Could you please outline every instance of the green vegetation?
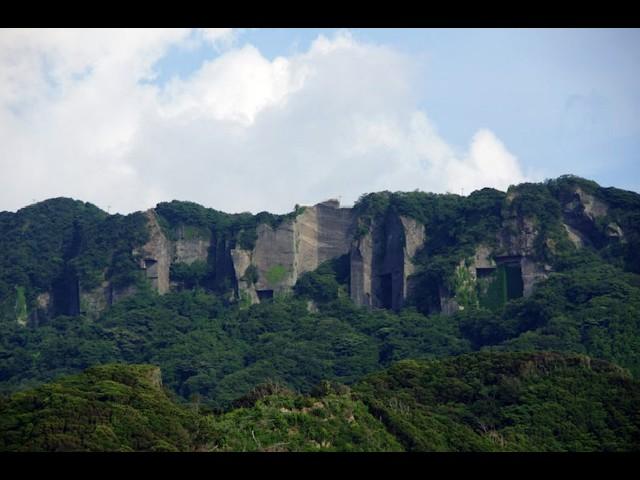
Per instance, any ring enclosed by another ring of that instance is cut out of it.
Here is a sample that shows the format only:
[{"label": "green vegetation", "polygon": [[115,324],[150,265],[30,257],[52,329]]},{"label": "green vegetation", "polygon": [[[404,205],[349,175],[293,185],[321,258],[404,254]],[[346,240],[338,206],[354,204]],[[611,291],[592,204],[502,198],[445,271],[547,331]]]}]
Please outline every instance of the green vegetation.
[{"label": "green vegetation", "polygon": [[395,213],[412,218],[428,226],[427,241],[424,247],[416,255],[415,262],[418,268],[412,279],[416,286],[414,291],[418,293],[408,302],[426,314],[439,310],[439,289],[443,288],[450,292],[455,292],[456,282],[455,273],[458,265],[474,255],[475,249],[479,244],[495,245],[496,237],[502,223],[505,194],[493,189],[486,188],[472,193],[467,197],[451,194],[438,194],[419,192],[386,192],[363,195],[354,207],[359,217],[361,235],[367,232],[374,219],[382,220],[388,213]]},{"label": "green vegetation", "polygon": [[271,285],[275,285],[279,283],[284,280],[288,272],[286,268],[282,265],[277,265],[271,266],[265,274],[267,282]]},{"label": "green vegetation", "polygon": [[464,308],[472,308],[478,306],[478,298],[476,288],[476,283],[468,268],[463,265],[458,265],[454,272],[453,287],[456,299],[459,305]]},{"label": "green vegetation", "polygon": [[108,215],[93,205],[65,198],[56,198],[29,206],[15,213],[2,212],[0,216],[0,315],[4,317],[10,316],[15,307],[14,298],[15,285],[23,288],[28,312],[35,309],[35,299],[39,293],[53,291],[57,313],[66,313],[69,292],[78,286],[87,291],[99,286],[104,279],[110,280],[115,287],[123,287],[134,284],[139,277],[139,269],[133,250],[147,241],[146,219],[142,213],[135,213],[127,216],[117,215]]},{"label": "green vegetation", "polygon": [[303,212],[305,208],[297,206],[293,212],[285,215],[277,215],[266,212],[261,212],[255,215],[250,213],[230,214],[204,207],[192,202],[175,201],[169,202],[161,202],[154,208],[160,219],[160,224],[168,238],[175,240],[182,238],[204,238],[209,239],[212,234],[217,241],[223,239],[230,242],[231,248],[235,248],[236,244],[241,248],[249,250],[254,248],[257,237],[256,232],[257,225],[266,224],[276,229],[282,222],[294,218]]},{"label": "green vegetation", "polygon": [[229,411],[212,414],[202,409],[196,394],[188,404],[178,404],[160,382],[160,370],[150,365],[106,365],[87,369],[83,374],[64,378],[33,390],[17,393],[0,403],[0,451],[406,451],[636,451],[640,449],[640,415],[636,406],[640,398],[640,383],[619,367],[583,356],[546,353],[494,354],[483,353],[429,361],[408,360],[394,364],[390,369],[366,377],[351,388],[331,382],[319,382],[306,397],[272,381],[260,384],[235,401]]},{"label": "green vegetation", "polygon": [[212,283],[213,279],[208,265],[206,262],[197,260],[189,264],[185,263],[175,263],[170,266],[170,278],[171,280],[179,283],[183,289],[190,289],[203,287]]},{"label": "green vegetation", "polygon": [[414,451],[638,451],[640,447],[640,415],[637,408],[640,386],[626,371],[608,363],[581,356],[548,353],[492,354],[471,354],[440,361],[419,361],[409,360],[397,363],[388,370],[368,377],[354,387],[355,396],[366,404],[373,415],[382,419],[388,430],[396,436],[407,450]]},{"label": "green vegetation", "polygon": [[81,375],[63,378],[55,383],[44,385],[35,390],[20,392],[3,402],[0,417],[0,451],[191,451],[199,448],[203,441],[204,419],[175,403],[159,384],[159,368],[147,365],[109,365],[90,368]]},{"label": "green vegetation", "polygon": [[15,316],[16,320],[18,324],[22,325],[26,325],[28,316],[27,311],[26,301],[23,287],[16,287],[16,293]]},{"label": "green vegetation", "polygon": [[403,451],[401,445],[368,410],[361,401],[353,400],[347,388],[342,394],[328,392],[318,398],[301,396],[285,390],[258,396],[254,402],[214,418],[213,425],[216,437],[216,443],[220,451],[294,451],[298,452],[329,451],[349,452],[362,451]]},{"label": "green vegetation", "polygon": [[[638,450],[637,377],[640,373],[640,330],[639,195],[568,176],[538,184],[525,184],[510,188],[507,194],[487,188],[467,196],[385,192],[363,196],[356,206],[363,236],[375,221],[397,212],[426,224],[427,243],[417,255],[410,303],[399,312],[355,307],[349,297],[349,256],[338,257],[299,277],[291,296],[276,296],[272,301],[250,306],[250,299],[230,300],[229,248],[253,248],[257,224],[275,226],[303,209],[284,216],[221,213],[189,202],[162,203],[156,208],[161,226],[172,239],[210,239],[213,245],[207,262],[172,264],[170,278],[178,287],[164,296],[156,295],[142,277],[135,252],[148,240],[145,215],[108,215],[91,204],[56,198],[12,213],[0,211],[0,394],[0,426],[4,449],[85,450],[361,450]],[[517,236],[524,228],[538,232],[530,259],[551,266],[551,273],[525,298],[519,267],[498,261],[497,269],[476,279],[468,267],[478,245],[499,246],[510,233]],[[94,317],[73,310],[78,291],[99,287],[105,279],[118,288],[136,285],[136,293]],[[585,247],[577,249],[569,239],[563,221],[587,222],[575,195],[576,187],[609,205],[607,211],[583,228]],[[52,317],[33,321],[39,293],[51,293]],[[146,380],[150,367],[105,366],[112,363],[159,365],[166,390]],[[450,316],[440,315],[440,292],[450,293],[464,309]],[[286,268],[279,264],[264,275],[275,285],[286,277]],[[249,267],[242,280],[254,284],[259,280],[257,268]],[[83,376],[55,380],[88,369]]]},{"label": "green vegetation", "polygon": [[258,282],[259,278],[259,272],[256,266],[252,264],[246,269],[246,270],[242,278],[245,281],[249,284],[252,285]]}]

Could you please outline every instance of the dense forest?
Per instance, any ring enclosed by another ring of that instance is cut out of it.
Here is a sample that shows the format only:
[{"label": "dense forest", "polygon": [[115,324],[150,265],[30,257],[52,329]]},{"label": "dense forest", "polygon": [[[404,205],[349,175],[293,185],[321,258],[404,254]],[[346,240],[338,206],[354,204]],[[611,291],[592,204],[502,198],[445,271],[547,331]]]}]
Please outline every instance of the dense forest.
[{"label": "dense forest", "polygon": [[[363,196],[355,206],[361,237],[375,221],[394,211],[418,221],[427,227],[427,241],[415,258],[414,289],[401,311],[359,307],[350,299],[348,258],[338,257],[301,276],[290,293],[251,306],[229,297],[219,260],[171,265],[171,279],[180,287],[160,296],[139,271],[138,247],[149,239],[144,214],[109,215],[90,204],[62,198],[35,204],[14,213],[0,211],[0,422],[2,450],[392,450],[536,450],[639,450],[638,381],[640,365],[640,195],[569,176],[542,183],[513,186],[507,193],[485,188],[466,197],[415,192],[382,192]],[[495,244],[501,230],[517,228],[522,218],[531,219],[538,233],[532,255],[551,270],[530,295],[512,294],[509,269],[497,269],[490,289],[466,281],[459,268],[479,244]],[[169,238],[195,236],[211,238],[214,244],[253,246],[257,224],[277,225],[304,210],[297,206],[290,215],[228,214],[190,203],[173,201],[156,206],[160,225]],[[135,286],[133,292],[97,315],[69,309],[69,295],[55,293],[72,280],[87,290],[108,282],[120,288]],[[581,248],[571,242],[562,222],[576,187],[609,206],[605,214],[589,225]],[[438,288],[454,292],[461,308],[449,315],[434,308]],[[52,315],[37,315],[39,298],[45,292],[52,292]],[[141,363],[160,367],[163,388],[149,379],[158,371]],[[614,223],[625,235],[608,235]]]},{"label": "dense forest", "polygon": [[202,411],[198,403],[178,405],[171,390],[162,387],[158,368],[148,365],[109,365],[93,367],[79,375],[67,377],[33,390],[21,392],[3,401],[0,416],[0,450],[35,451],[301,451],[628,451],[640,448],[640,414],[636,406],[640,398],[640,383],[619,367],[583,356],[542,353],[483,353],[429,361],[406,360],[357,382],[352,388],[326,381],[314,386],[309,395],[301,395],[276,382],[261,383],[240,398],[224,413],[213,414]]}]

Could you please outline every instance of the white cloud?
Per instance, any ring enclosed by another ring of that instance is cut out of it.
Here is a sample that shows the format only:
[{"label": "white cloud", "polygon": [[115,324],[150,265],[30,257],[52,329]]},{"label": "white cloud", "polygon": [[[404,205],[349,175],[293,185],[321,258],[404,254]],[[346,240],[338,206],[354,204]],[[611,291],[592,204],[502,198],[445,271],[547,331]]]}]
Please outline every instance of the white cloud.
[{"label": "white cloud", "polygon": [[[487,185],[503,189],[524,179],[517,160],[489,129],[478,130],[465,153],[445,143],[425,113],[415,107],[420,85],[414,60],[387,47],[360,43],[345,32],[331,39],[320,36],[305,53],[267,60],[255,45],[236,46],[236,33],[216,29],[195,34],[187,30],[79,31],[0,31],[0,209],[16,210],[32,200],[68,195],[125,213],[175,198],[192,200],[224,211],[289,211],[295,203],[313,203],[329,197],[342,196],[344,202],[353,202],[361,193],[382,190],[470,191]],[[153,78],[153,65],[174,45],[187,45],[193,41],[212,42],[226,47],[216,58],[206,62],[188,78],[171,80],[161,88],[145,80]]]}]

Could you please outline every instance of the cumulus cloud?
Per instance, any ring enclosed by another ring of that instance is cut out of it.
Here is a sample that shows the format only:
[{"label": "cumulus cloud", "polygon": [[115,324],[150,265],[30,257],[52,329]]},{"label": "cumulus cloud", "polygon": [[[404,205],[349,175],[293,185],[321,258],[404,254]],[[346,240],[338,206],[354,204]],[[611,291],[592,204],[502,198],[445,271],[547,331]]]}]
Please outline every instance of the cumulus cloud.
[{"label": "cumulus cloud", "polygon": [[[470,191],[487,186],[503,189],[524,179],[517,159],[489,129],[479,129],[466,150],[448,145],[425,113],[416,107],[420,85],[416,63],[411,57],[387,47],[359,42],[344,32],[330,39],[319,35],[306,52],[268,60],[255,45],[239,45],[237,34],[223,28],[210,31],[169,30],[83,31],[0,31],[0,209],[14,210],[31,202],[55,196],[71,196],[125,213],[150,207],[161,200],[185,199],[230,212],[267,210],[277,212],[290,211],[295,203],[309,204],[340,195],[344,203],[353,203],[361,193],[383,190]],[[161,86],[154,84],[154,66],[175,44],[187,46],[193,42],[215,42],[218,52],[186,78],[175,78]]]}]

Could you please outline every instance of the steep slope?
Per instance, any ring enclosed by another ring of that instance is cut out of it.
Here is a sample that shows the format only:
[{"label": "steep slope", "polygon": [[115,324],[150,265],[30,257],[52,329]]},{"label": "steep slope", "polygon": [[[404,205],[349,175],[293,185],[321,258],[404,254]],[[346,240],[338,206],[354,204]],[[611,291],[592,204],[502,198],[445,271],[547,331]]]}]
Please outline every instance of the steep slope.
[{"label": "steep slope", "polygon": [[31,391],[18,393],[3,401],[0,413],[0,451],[13,451],[323,451],[640,451],[640,383],[619,367],[583,356],[542,353],[479,353],[446,359],[427,361],[406,360],[357,382],[353,389],[331,382],[321,382],[305,397],[273,382],[259,385],[234,402],[233,408],[222,414],[200,414],[197,398],[188,405],[175,404],[162,390],[158,368],[148,365],[108,365],[92,368],[80,375],[65,378]]},{"label": "steep slope", "polygon": [[514,354],[479,353],[436,361],[404,361],[396,364],[386,371],[371,375],[354,387],[354,392],[400,441],[407,450],[418,451],[640,451],[640,412],[637,407],[640,396],[640,383],[619,367],[587,357],[542,352]]},{"label": "steep slope", "polygon": [[34,390],[17,393],[2,405],[0,417],[0,451],[185,451],[197,449],[203,440],[199,433],[204,425],[203,419],[189,410],[174,403],[162,389],[160,370],[156,367],[145,365],[109,365],[92,368],[77,376],[65,377],[54,383],[44,385]]}]

